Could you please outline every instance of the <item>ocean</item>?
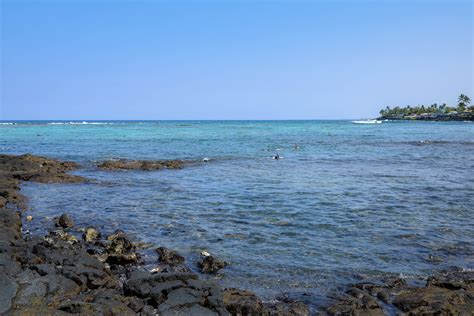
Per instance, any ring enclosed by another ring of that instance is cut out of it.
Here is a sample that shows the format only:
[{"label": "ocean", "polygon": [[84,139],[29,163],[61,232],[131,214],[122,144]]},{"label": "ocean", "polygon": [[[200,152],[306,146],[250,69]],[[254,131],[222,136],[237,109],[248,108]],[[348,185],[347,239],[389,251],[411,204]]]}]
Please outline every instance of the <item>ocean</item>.
[{"label": "ocean", "polygon": [[[43,234],[52,224],[52,218],[65,212],[71,215],[79,226],[95,225],[105,233],[121,228],[135,238],[156,247],[162,246],[177,249],[193,269],[202,249],[230,263],[216,278],[221,285],[251,290],[268,300],[283,296],[301,299],[315,307],[326,304],[332,295],[351,283],[393,275],[409,278],[423,277],[450,267],[474,269],[474,124],[467,122],[412,122],[396,121],[379,124],[356,124],[350,121],[37,121],[32,122],[0,122],[0,152],[11,154],[29,153],[78,162],[83,167],[74,173],[93,179],[85,184],[23,184],[22,192],[27,195],[34,220],[24,227],[34,234]],[[178,170],[144,171],[101,171],[96,169],[97,162],[115,158],[138,159],[173,159],[210,160]],[[151,251],[143,251],[149,267],[156,263]],[[272,159],[278,153],[280,160]]]}]

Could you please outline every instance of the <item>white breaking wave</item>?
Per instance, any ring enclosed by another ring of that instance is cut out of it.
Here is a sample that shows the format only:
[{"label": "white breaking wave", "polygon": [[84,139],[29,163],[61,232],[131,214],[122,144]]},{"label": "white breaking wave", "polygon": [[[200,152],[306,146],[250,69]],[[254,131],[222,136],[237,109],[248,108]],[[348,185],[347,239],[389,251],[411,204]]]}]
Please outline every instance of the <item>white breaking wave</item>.
[{"label": "white breaking wave", "polygon": [[56,122],[46,123],[49,125],[105,125],[112,124],[114,123],[106,122],[91,122],[83,121],[81,122]]},{"label": "white breaking wave", "polygon": [[356,121],[352,121],[352,123],[359,124],[380,124],[383,122],[379,120],[358,120]]},{"label": "white breaking wave", "polygon": [[7,122],[1,122],[0,125],[15,125],[15,123]]}]

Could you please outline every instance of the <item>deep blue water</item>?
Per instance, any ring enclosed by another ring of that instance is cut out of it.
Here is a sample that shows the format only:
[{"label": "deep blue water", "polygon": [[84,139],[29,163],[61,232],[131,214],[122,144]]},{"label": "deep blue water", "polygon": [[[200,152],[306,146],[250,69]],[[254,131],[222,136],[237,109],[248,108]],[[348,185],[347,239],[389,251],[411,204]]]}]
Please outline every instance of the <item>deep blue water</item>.
[{"label": "deep blue water", "polygon": [[[99,124],[74,124],[20,123],[16,125],[0,124],[0,152],[15,154],[30,153],[79,162],[84,168],[75,173],[94,179],[93,183],[69,185],[25,183],[23,190],[30,199],[31,213],[35,219],[29,228],[40,233],[54,216],[67,211],[82,225],[91,224],[99,226],[105,232],[120,228],[153,245],[175,248],[185,255],[192,266],[203,249],[231,263],[218,278],[222,284],[253,290],[268,300],[285,292],[315,304],[325,303],[328,293],[358,280],[392,274],[409,277],[430,275],[433,271],[453,266],[474,269],[474,124],[465,122],[385,122],[381,124],[357,124],[347,121],[167,121],[163,122],[103,122]],[[110,172],[96,170],[93,162],[113,158],[156,159],[199,159],[210,157],[210,162],[182,169],[151,172],[132,171]],[[284,158],[277,161],[270,159],[277,152]],[[301,149],[293,150],[296,142]]]}]

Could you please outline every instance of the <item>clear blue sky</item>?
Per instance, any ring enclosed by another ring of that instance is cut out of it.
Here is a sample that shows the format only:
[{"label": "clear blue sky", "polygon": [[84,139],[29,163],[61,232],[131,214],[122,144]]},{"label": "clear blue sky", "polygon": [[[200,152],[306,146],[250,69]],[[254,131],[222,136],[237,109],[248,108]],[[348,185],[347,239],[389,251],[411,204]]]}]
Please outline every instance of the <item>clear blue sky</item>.
[{"label": "clear blue sky", "polygon": [[0,119],[254,119],[325,119],[374,117],[383,105],[454,103],[459,92],[473,97],[473,6],[471,1],[256,1],[233,1],[224,3],[216,1],[47,1],[1,0],[1,94]]}]

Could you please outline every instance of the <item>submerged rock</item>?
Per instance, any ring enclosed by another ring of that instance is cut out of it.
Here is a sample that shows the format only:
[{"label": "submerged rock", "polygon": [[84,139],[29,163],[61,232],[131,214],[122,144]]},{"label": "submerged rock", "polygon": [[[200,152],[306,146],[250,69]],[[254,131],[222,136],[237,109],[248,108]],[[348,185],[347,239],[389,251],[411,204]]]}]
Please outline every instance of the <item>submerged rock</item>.
[{"label": "submerged rock", "polygon": [[98,168],[106,170],[146,170],[144,171],[167,169],[181,169],[187,161],[179,160],[152,160],[154,161],[146,160],[110,160],[102,162],[97,165]]}]

